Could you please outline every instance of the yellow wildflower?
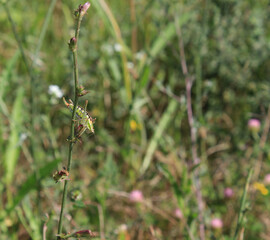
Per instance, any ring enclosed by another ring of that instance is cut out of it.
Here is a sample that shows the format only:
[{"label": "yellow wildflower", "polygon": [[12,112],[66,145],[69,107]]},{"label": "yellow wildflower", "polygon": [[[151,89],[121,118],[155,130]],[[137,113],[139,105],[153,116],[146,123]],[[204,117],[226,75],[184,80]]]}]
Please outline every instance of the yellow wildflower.
[{"label": "yellow wildflower", "polygon": [[138,129],[138,125],[135,120],[131,120],[130,123],[130,127],[132,131],[134,131]]},{"label": "yellow wildflower", "polygon": [[263,183],[255,182],[253,185],[254,188],[260,191],[262,195],[267,195],[269,191],[268,190]]}]

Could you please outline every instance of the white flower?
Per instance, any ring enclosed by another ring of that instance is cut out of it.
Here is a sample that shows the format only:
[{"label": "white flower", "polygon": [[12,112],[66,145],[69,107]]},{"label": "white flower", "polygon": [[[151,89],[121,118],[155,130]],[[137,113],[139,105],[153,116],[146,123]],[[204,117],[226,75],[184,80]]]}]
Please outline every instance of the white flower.
[{"label": "white flower", "polygon": [[122,50],[122,45],[118,43],[117,42],[114,46],[115,51],[117,52],[121,52]]},{"label": "white flower", "polygon": [[134,66],[133,62],[129,62],[128,61],[127,66],[129,69],[133,69],[134,67]]},{"label": "white flower", "polygon": [[63,92],[59,87],[58,85],[50,85],[48,91],[48,93],[57,97],[58,98],[62,98],[63,96]]},{"label": "white flower", "polygon": [[28,136],[27,133],[21,133],[20,138],[21,141],[24,141],[27,137]]},{"label": "white flower", "polygon": [[27,139],[28,135],[27,133],[21,133],[19,138],[18,145],[21,146],[23,142]]},{"label": "white flower", "polygon": [[121,224],[118,228],[119,232],[123,232],[127,231],[128,228],[126,224]]},{"label": "white flower", "polygon": [[145,57],[145,53],[142,51],[136,53],[135,57],[137,60],[141,60]]},{"label": "white flower", "polygon": [[105,45],[101,45],[103,46],[101,47],[103,51],[109,55],[112,55],[114,50],[113,51],[113,46],[108,44],[103,44]]}]

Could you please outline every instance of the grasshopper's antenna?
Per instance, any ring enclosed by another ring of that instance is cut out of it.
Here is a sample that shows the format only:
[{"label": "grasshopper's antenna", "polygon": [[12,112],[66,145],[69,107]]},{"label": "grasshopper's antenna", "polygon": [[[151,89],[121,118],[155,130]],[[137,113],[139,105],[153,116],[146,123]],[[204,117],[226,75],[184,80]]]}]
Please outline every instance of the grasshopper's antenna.
[{"label": "grasshopper's antenna", "polygon": [[86,109],[87,111],[88,100],[86,100],[85,103],[85,112],[87,112]]}]

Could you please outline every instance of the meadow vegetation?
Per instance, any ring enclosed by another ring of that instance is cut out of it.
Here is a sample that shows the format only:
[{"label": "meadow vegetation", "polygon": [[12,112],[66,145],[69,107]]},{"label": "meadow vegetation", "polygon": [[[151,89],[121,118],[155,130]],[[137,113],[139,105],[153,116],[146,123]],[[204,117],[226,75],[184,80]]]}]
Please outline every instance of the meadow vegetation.
[{"label": "meadow vegetation", "polygon": [[[74,239],[79,234],[89,234],[89,230],[98,234],[97,239],[125,240],[216,239],[232,240],[241,239],[270,239],[270,207],[267,203],[270,196],[270,147],[268,138],[270,123],[270,12],[268,0],[205,0],[201,1],[149,0],[93,0],[81,23],[78,45],[78,63],[79,81],[89,93],[77,99],[79,105],[93,118],[94,132],[86,131],[77,139],[71,138],[71,113],[61,98],[74,100],[73,56],[68,44],[75,35],[74,10],[86,2],[47,0],[41,1],[27,0],[0,0],[0,173],[0,239],[25,240],[56,239],[64,184],[68,185],[61,232],[65,234],[83,230],[68,239]],[[66,173],[70,145],[72,149],[72,168]],[[75,135],[79,124],[74,121]],[[87,110],[83,108],[88,100]]]}]

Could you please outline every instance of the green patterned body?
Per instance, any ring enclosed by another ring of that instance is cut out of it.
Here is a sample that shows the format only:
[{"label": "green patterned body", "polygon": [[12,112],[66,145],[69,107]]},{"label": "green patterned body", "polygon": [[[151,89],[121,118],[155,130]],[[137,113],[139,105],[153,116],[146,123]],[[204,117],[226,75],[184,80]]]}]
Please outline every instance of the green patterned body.
[{"label": "green patterned body", "polygon": [[[80,123],[93,133],[94,133],[94,123],[95,119],[94,119],[90,116],[86,110],[79,106],[77,106],[76,111],[76,116]],[[72,101],[73,100],[69,100],[69,104],[68,101],[67,103],[64,97],[63,100],[65,104],[70,110],[73,113],[74,105]]]}]

